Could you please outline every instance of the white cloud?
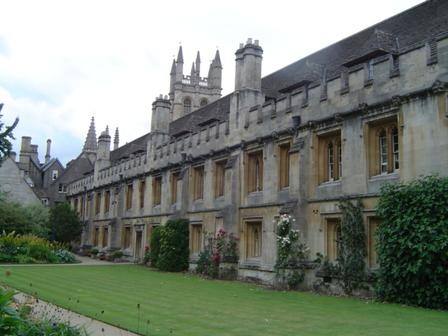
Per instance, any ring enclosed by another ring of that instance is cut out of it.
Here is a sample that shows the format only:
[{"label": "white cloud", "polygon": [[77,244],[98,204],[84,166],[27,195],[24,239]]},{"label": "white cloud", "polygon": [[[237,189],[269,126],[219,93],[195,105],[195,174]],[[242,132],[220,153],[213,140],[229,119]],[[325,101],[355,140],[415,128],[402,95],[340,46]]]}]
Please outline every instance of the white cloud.
[{"label": "white cloud", "polygon": [[15,133],[17,137],[31,135],[35,143],[40,145],[42,156],[46,138],[53,138],[53,153],[64,161],[80,152],[92,114],[96,117],[97,134],[108,125],[112,132],[116,126],[120,127],[121,143],[127,142],[149,131],[152,100],[160,93],[167,94],[171,61],[181,41],[184,50],[185,72],[189,71],[197,50],[201,51],[203,75],[207,72],[209,63],[218,47],[220,51],[224,69],[223,76],[224,93],[232,92],[234,80],[234,53],[240,43],[251,37],[259,39],[264,50],[263,71],[266,75],[313,52],[420,2],[420,0],[377,0],[373,6],[363,1],[285,1],[242,1],[230,0],[223,2],[199,1],[171,1],[167,2],[139,1],[59,1],[31,1],[5,0],[1,4],[2,17],[0,21],[0,102],[5,103],[3,112],[6,122],[19,115],[21,121]]}]

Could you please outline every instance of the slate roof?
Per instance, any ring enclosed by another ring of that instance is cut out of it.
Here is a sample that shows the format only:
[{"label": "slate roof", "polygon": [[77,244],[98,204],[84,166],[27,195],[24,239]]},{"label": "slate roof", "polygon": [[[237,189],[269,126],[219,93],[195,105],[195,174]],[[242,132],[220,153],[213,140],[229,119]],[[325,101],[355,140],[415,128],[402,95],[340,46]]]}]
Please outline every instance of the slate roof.
[{"label": "slate roof", "polygon": [[[327,78],[333,78],[340,75],[341,70],[356,65],[374,57],[386,54],[398,54],[419,46],[438,36],[448,33],[448,0],[430,0],[394,16],[297,61],[267,76],[262,79],[262,90],[267,99],[272,98],[276,99],[285,92],[298,87],[320,81],[320,73],[315,71],[317,66],[324,65],[327,71]],[[203,123],[213,119],[224,121],[228,120],[228,115],[231,94],[170,123],[169,133],[173,136],[184,134],[190,131],[195,132],[201,129]]]},{"label": "slate roof", "polygon": [[57,183],[61,183],[66,184],[83,177],[93,172],[94,166],[90,160],[81,153],[77,158],[73,160],[68,163],[66,168],[64,171],[56,181]]},{"label": "slate roof", "polygon": [[191,132],[197,132],[201,130],[204,125],[210,122],[219,121],[223,122],[228,120],[228,116],[230,109],[230,103],[231,93],[193,112],[170,123],[169,130],[169,134],[172,136],[179,136],[179,135]]},{"label": "slate roof", "polygon": [[312,73],[309,64],[320,64],[326,66],[329,78],[339,74],[344,64],[350,66],[362,61],[365,57],[379,55],[383,53],[399,53],[423,44],[429,40],[448,32],[448,0],[430,0],[392,17],[310,55],[263,78],[262,83],[262,90],[269,97],[277,97],[282,89],[292,86],[296,83],[305,80],[315,81],[317,76]]},{"label": "slate roof", "polygon": [[147,143],[150,137],[150,133],[148,133],[120,147],[115,150],[111,151],[110,158],[111,162],[120,161],[118,160],[129,158],[130,154],[135,154],[139,153],[146,152],[147,148]]}]

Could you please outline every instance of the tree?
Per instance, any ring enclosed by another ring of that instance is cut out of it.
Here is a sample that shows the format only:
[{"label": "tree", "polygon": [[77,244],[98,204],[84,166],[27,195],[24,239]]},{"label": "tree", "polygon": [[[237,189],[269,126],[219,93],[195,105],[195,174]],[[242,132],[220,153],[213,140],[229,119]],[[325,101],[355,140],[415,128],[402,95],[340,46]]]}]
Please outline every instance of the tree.
[{"label": "tree", "polygon": [[[5,124],[0,121],[0,163],[2,162],[5,157],[9,156],[9,154],[12,148],[12,144],[11,144],[10,140],[14,140],[14,138],[12,132],[17,125],[19,120],[17,117],[14,122],[11,126],[5,126],[5,130],[3,132],[2,130]],[[0,104],[0,111],[1,113],[2,107],[3,109],[3,104]],[[1,114],[0,114],[0,120],[2,116]]]},{"label": "tree", "polygon": [[79,241],[81,234],[83,226],[76,213],[70,206],[68,203],[61,203],[56,205],[50,209],[50,218],[49,222],[50,232],[51,239],[61,242],[65,243],[69,243],[75,241]]}]

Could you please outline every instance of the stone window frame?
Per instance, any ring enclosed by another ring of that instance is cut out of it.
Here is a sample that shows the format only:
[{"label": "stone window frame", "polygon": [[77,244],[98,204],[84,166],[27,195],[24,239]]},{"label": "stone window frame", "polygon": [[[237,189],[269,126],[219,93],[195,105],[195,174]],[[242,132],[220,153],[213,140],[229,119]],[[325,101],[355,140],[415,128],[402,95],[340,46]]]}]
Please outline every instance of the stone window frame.
[{"label": "stone window frame", "polygon": [[278,155],[278,182],[279,190],[287,189],[290,185],[290,175],[291,167],[290,154],[290,150],[292,146],[292,140],[289,138],[277,143]]},{"label": "stone window frame", "polygon": [[80,219],[85,220],[87,205],[86,203],[87,201],[85,196],[81,196],[80,203],[80,209],[79,214],[82,218]]},{"label": "stone window frame", "polygon": [[99,226],[94,226],[92,232],[92,246],[98,246],[99,242]]},{"label": "stone window frame", "polygon": [[180,170],[170,171],[170,190],[171,200],[171,204],[176,204],[178,200],[177,201],[178,186],[178,182],[180,178]]},{"label": "stone window frame", "polygon": [[215,199],[221,197],[225,196],[225,176],[226,170],[227,158],[223,158],[225,159],[221,159],[214,161],[214,195]]},{"label": "stone window frame", "polygon": [[142,209],[144,208],[145,200],[146,182],[146,180],[145,179],[141,179],[139,182],[139,208]]},{"label": "stone window frame", "polygon": [[[401,142],[402,138],[401,130],[398,125],[398,114],[390,114],[385,116],[369,120],[366,120],[365,126],[367,139],[366,144],[367,148],[366,148],[368,168],[368,175],[370,178],[380,176],[399,173],[400,167],[400,152],[402,148]],[[382,145],[384,140],[384,147]]]},{"label": "stone window frame", "polygon": [[245,153],[246,162],[245,177],[245,183],[246,189],[248,194],[256,192],[263,192],[264,167],[264,149],[261,147],[257,147]]},{"label": "stone window frame", "polygon": [[107,213],[110,211],[110,198],[111,194],[110,189],[105,191],[104,204],[104,212]]},{"label": "stone window frame", "polygon": [[244,219],[243,226],[244,224],[244,254],[246,261],[258,261],[262,258],[263,246],[263,217],[257,217],[255,218],[250,218]]},{"label": "stone window frame", "polygon": [[330,182],[340,182],[342,177],[343,169],[343,162],[342,135],[342,131],[339,127],[317,134],[318,147],[317,145],[318,177],[318,185]]},{"label": "stone window frame", "polygon": [[95,193],[95,215],[99,215],[101,211],[101,192],[99,191]]},{"label": "stone window frame", "polygon": [[204,189],[205,173],[206,175],[205,169],[205,165],[206,164],[202,163],[200,164],[192,167],[191,179],[192,183],[192,191],[193,201],[203,200],[204,198]]},{"label": "stone window frame", "polygon": [[133,202],[132,197],[133,199],[133,183],[128,183],[126,187],[126,210],[128,210],[132,209]]},{"label": "stone window frame", "polygon": [[153,207],[160,206],[162,201],[162,186],[163,182],[162,179],[162,175],[155,175],[157,176],[153,176],[152,183],[152,188],[153,194],[152,192],[153,200]]},{"label": "stone window frame", "polygon": [[79,217],[80,214],[79,203],[79,198],[77,197],[75,197],[73,203],[73,208]]},{"label": "stone window frame", "polygon": [[132,230],[131,225],[124,225],[122,231],[122,243],[121,245],[123,249],[128,249],[131,247],[132,235]]},{"label": "stone window frame", "polygon": [[190,247],[191,255],[196,256],[202,251],[203,251],[204,243],[204,238],[203,223],[201,222],[193,222],[191,223],[190,224]]},{"label": "stone window frame", "polygon": [[108,246],[109,239],[108,234],[109,236],[109,229],[107,225],[104,225],[102,229],[102,246],[103,248]]},{"label": "stone window frame", "polygon": [[325,257],[329,262],[336,262],[338,255],[339,248],[338,245],[338,239],[340,239],[341,231],[341,215],[328,215],[323,218],[324,222],[324,226],[325,230],[324,239],[325,247],[324,245]]}]

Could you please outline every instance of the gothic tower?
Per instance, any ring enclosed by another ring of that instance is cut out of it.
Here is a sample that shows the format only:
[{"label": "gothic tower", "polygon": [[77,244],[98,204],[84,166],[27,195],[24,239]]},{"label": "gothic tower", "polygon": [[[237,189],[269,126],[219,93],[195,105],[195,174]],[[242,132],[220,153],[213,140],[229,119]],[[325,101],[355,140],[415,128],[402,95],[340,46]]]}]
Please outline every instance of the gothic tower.
[{"label": "gothic tower", "polygon": [[198,50],[195,62],[193,62],[189,76],[183,74],[184,60],[182,46],[180,46],[178,52],[177,59],[173,59],[170,74],[170,87],[168,96],[160,96],[153,102],[151,131],[160,131],[167,132],[169,123],[187,114],[220,98],[222,89],[222,67],[219,52],[217,50],[213,60],[210,65],[208,73],[208,77],[201,77],[201,58]]}]

